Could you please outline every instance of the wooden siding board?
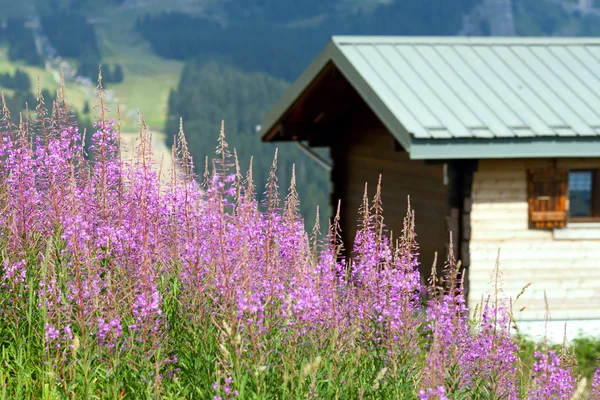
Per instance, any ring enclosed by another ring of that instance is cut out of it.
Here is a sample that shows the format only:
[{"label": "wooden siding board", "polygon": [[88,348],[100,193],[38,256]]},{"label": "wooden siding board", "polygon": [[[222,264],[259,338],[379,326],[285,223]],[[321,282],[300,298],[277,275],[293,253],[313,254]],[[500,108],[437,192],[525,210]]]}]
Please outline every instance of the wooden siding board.
[{"label": "wooden siding board", "polygon": [[492,278],[499,247],[503,294],[514,298],[529,281],[532,285],[519,300],[520,306],[526,306],[526,311],[518,315],[517,319],[543,319],[545,311],[543,292],[546,288],[551,314],[554,319],[585,318],[600,317],[600,240],[554,240],[553,230],[532,230],[528,228],[528,213],[526,172],[528,168],[545,168],[554,164],[560,168],[593,168],[600,165],[600,159],[564,159],[558,160],[542,159],[526,160],[480,160],[478,170],[474,175],[471,219],[471,239],[469,246],[471,263],[469,275],[470,294],[469,305],[473,308],[483,294],[489,294],[492,287]]}]

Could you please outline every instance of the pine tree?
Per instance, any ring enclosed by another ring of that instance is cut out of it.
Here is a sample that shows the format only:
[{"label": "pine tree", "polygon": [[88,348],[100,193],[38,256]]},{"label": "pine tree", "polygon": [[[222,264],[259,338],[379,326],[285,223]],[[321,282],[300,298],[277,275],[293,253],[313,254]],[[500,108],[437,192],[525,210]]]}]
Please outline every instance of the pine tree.
[{"label": "pine tree", "polygon": [[113,71],[111,69],[109,65],[107,65],[102,67],[102,80],[104,84],[108,83],[112,83],[115,82],[114,77]]},{"label": "pine tree", "polygon": [[30,91],[31,89],[31,82],[29,77],[27,73],[19,69],[17,69],[14,76],[14,88],[17,90]]},{"label": "pine tree", "polygon": [[122,68],[120,64],[116,64],[115,67],[112,78],[113,78],[113,82],[118,83],[119,83],[123,82],[124,78],[124,73]]}]

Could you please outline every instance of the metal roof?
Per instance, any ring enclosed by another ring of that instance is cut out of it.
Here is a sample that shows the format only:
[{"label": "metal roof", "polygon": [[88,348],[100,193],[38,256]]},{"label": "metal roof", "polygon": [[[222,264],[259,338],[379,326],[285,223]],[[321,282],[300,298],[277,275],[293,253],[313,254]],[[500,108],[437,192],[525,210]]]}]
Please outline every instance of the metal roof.
[{"label": "metal roof", "polygon": [[266,132],[279,121],[307,86],[328,62],[333,62],[390,131],[414,158],[569,157],[600,157],[600,39],[592,38],[402,37],[358,37],[336,36],[324,49],[263,121],[261,131]]}]

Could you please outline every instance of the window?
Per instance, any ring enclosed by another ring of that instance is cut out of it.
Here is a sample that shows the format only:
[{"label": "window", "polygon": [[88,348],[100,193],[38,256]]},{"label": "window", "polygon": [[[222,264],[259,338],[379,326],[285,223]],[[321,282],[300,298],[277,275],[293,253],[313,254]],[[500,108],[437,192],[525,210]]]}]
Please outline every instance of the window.
[{"label": "window", "polygon": [[575,222],[580,221],[582,222],[596,220],[600,220],[600,170],[570,170],[568,178],[569,217],[569,220]]},{"label": "window", "polygon": [[531,228],[544,229],[565,227],[568,222],[600,222],[600,169],[570,170],[553,167],[528,169],[528,186],[529,224]]}]

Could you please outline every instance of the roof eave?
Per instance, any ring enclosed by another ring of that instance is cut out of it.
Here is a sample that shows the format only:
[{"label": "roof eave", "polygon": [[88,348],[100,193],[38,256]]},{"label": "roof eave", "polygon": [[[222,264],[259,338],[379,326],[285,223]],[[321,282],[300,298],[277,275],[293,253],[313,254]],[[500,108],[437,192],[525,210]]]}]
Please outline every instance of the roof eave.
[{"label": "roof eave", "polygon": [[550,137],[537,137],[535,138],[496,139],[475,139],[471,140],[459,139],[442,140],[438,139],[425,140],[413,139],[411,147],[410,158],[416,160],[489,159],[530,158],[585,158],[600,157],[600,140],[596,137],[572,137],[568,138]]}]

